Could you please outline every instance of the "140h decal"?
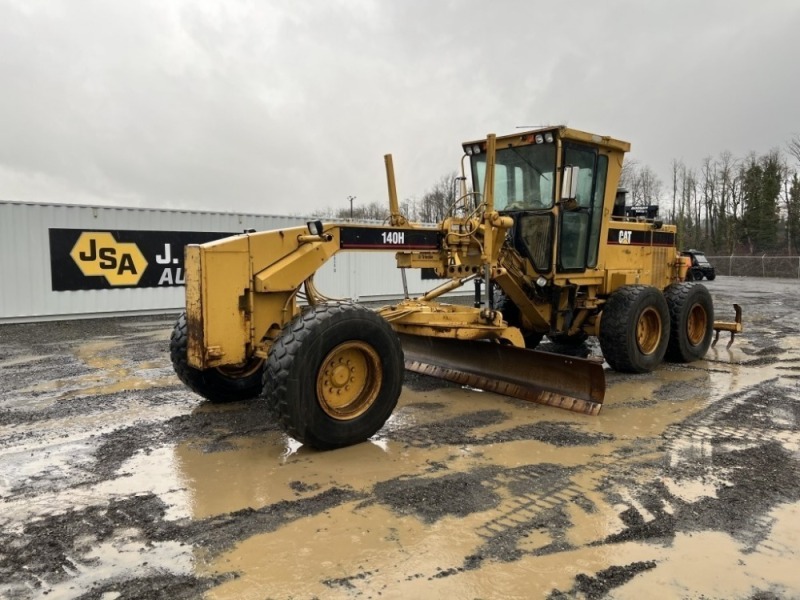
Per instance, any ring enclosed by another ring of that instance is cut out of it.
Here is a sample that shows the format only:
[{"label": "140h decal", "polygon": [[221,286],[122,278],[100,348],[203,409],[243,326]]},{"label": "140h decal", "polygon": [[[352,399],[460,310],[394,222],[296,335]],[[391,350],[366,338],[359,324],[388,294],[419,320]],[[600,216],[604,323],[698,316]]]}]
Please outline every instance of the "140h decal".
[{"label": "140h decal", "polygon": [[117,230],[96,231],[73,229],[49,229],[52,289],[58,291],[105,289],[124,287],[159,287],[183,285],[185,281],[183,258],[185,245],[204,243],[232,235],[224,232],[188,232]]}]

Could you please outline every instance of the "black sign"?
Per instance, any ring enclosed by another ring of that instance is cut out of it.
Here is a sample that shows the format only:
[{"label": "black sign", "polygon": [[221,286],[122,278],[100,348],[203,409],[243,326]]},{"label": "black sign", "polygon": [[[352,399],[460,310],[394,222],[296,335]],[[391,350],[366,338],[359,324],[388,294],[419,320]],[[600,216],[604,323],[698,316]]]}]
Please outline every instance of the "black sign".
[{"label": "black sign", "polygon": [[630,230],[609,228],[607,240],[609,245],[655,246],[674,246],[675,242],[675,234],[671,232],[656,231],[648,230],[644,231],[640,230]]},{"label": "black sign", "polygon": [[53,291],[109,289],[123,287],[158,287],[183,285],[185,280],[184,269],[184,247],[188,244],[199,244],[230,236],[231,233],[211,232],[65,229],[49,229],[50,257]]},{"label": "black sign", "polygon": [[376,249],[399,250],[435,250],[439,248],[440,232],[436,230],[420,230],[393,228],[381,228],[353,227],[342,224],[340,235],[340,248],[345,249]]}]

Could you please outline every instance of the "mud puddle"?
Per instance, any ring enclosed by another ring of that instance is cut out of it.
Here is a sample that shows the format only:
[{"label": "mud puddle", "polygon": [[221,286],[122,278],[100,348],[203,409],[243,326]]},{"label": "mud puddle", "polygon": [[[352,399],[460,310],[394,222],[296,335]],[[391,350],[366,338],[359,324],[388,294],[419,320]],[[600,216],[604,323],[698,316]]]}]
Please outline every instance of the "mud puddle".
[{"label": "mud puddle", "polygon": [[[236,569],[241,576],[210,591],[210,598],[289,597],[324,597],[332,593],[369,595],[378,590],[389,597],[439,596],[475,597],[572,597],[626,589],[639,575],[664,563],[658,585],[681,574],[681,557],[690,547],[695,555],[714,550],[721,540],[727,540],[730,556],[748,552],[752,564],[759,564],[762,547],[746,548],[728,532],[695,538],[685,516],[706,500],[710,526],[726,529],[724,510],[754,492],[727,472],[714,475],[712,466],[694,473],[693,437],[672,437],[671,432],[680,424],[716,404],[698,382],[707,376],[701,371],[678,369],[662,374],[656,383],[620,382],[601,417],[590,422],[579,416],[552,414],[550,410],[462,390],[439,390],[434,406],[425,406],[429,397],[406,389],[398,416],[405,424],[391,424],[383,447],[365,445],[315,458],[311,466],[300,453],[291,457],[270,477],[276,500],[288,498],[299,490],[317,491],[331,485],[345,485],[367,498],[331,509],[328,513],[286,525],[285,531],[257,535],[205,565],[210,575]],[[736,583],[728,578],[718,597],[747,597],[752,590],[764,589],[758,570],[744,570]],[[790,452],[776,449],[748,477],[771,462],[791,471]],[[778,503],[762,506],[753,516],[751,538],[764,534],[755,533]],[[787,473],[793,490],[788,512],[798,511],[796,474]],[[715,578],[692,586],[715,598]],[[709,441],[706,460],[720,459],[719,442]],[[268,566],[261,557],[276,552],[285,543],[291,544]],[[780,587],[795,589],[792,577],[778,577]],[[731,460],[730,471],[748,468],[747,461]],[[672,395],[671,401],[650,405],[649,398]],[[531,596],[530,572],[542,574]],[[249,499],[249,506],[264,502],[264,494]],[[784,556],[785,564],[798,558],[793,550]],[[656,486],[658,496],[640,492]],[[627,399],[614,407],[615,395]],[[537,439],[536,430],[550,433]],[[736,566],[726,554],[727,567]]]}]

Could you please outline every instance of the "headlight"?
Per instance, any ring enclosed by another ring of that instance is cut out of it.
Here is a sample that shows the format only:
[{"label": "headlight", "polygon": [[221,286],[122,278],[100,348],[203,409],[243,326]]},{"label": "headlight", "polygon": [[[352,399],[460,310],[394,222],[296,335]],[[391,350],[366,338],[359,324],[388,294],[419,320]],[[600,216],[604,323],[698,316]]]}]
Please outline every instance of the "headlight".
[{"label": "headlight", "polygon": [[535,137],[535,141],[537,144],[541,144],[544,143],[544,138],[542,134],[536,134]]},{"label": "headlight", "polygon": [[544,135],[544,137],[546,142],[549,143],[553,143],[554,140],[553,135],[551,132],[549,132]]},{"label": "headlight", "polygon": [[473,147],[473,154],[480,154],[481,152],[481,148],[479,144],[474,144]]}]

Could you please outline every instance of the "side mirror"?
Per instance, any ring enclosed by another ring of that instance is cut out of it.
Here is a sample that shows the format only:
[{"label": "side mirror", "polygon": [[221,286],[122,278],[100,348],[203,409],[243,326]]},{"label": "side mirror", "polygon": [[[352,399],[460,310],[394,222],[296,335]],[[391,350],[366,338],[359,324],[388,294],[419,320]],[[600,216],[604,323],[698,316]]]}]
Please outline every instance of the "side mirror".
[{"label": "side mirror", "polygon": [[562,180],[561,201],[574,200],[577,198],[578,177],[580,169],[578,166],[564,166],[562,174]]},{"label": "side mirror", "polygon": [[323,223],[319,220],[314,221],[308,221],[307,226],[308,230],[311,235],[321,235],[323,232]]}]

